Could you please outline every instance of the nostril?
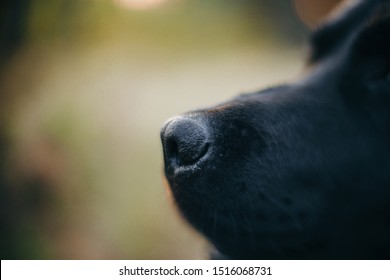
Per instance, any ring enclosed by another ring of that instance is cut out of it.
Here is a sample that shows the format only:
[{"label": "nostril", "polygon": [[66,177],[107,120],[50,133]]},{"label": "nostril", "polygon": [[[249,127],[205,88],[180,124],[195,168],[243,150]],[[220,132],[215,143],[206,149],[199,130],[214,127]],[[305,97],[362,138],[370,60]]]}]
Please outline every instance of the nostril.
[{"label": "nostril", "polygon": [[166,153],[172,157],[178,157],[178,147],[177,143],[174,139],[170,138],[171,139],[167,139],[166,148]]},{"label": "nostril", "polygon": [[207,151],[208,147],[208,136],[206,130],[199,121],[191,119],[187,117],[177,117],[167,123],[161,131],[161,138],[163,146],[164,156],[171,164],[174,163],[178,165],[186,165],[194,163],[200,159]]}]

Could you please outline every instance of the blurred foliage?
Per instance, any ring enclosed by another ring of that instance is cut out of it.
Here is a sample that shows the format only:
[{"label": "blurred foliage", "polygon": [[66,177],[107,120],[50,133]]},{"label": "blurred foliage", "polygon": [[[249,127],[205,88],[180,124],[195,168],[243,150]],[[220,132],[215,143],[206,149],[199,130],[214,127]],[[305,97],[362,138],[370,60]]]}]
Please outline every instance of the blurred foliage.
[{"label": "blurred foliage", "polygon": [[150,43],[166,44],[179,44],[214,43],[223,44],[240,42],[237,38],[244,36],[264,42],[263,38],[277,35],[287,41],[294,42],[298,37],[301,41],[304,28],[295,16],[291,1],[253,0],[238,1],[234,0],[217,0],[209,1],[187,0],[180,0],[169,2],[159,9],[141,10],[122,9],[114,5],[109,1],[100,0],[92,1],[68,0],[59,0],[53,1],[35,0],[31,8],[29,30],[30,37],[34,40],[60,40],[64,43],[81,42],[95,40],[99,42],[119,38],[135,43],[140,39]]},{"label": "blurred foliage", "polygon": [[18,47],[18,45],[22,43],[25,34],[27,22],[27,16],[30,5],[30,0],[5,0],[0,7],[0,67],[2,67],[3,62],[7,57],[7,56],[11,55],[13,50]]}]

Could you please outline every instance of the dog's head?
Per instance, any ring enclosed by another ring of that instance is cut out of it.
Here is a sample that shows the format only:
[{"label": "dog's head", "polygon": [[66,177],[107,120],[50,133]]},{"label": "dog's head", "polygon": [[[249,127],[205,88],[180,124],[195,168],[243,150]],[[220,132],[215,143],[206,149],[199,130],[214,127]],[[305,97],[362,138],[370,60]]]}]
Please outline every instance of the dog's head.
[{"label": "dog's head", "polygon": [[244,95],[211,108],[194,111],[169,120],[161,130],[166,175],[177,205],[184,217],[210,240],[220,252],[232,258],[362,258],[390,256],[390,224],[390,1],[358,1],[336,14],[325,24],[313,33],[311,39],[311,54],[303,77],[291,83]]}]

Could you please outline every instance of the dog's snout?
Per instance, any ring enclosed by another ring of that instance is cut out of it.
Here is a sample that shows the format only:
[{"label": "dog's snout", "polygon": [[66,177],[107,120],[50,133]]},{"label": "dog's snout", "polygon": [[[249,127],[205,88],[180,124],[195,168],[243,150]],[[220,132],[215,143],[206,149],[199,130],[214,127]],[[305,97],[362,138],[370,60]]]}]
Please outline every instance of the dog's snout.
[{"label": "dog's snout", "polygon": [[196,120],[186,117],[176,117],[166,123],[161,132],[161,138],[163,146],[164,156],[166,160],[179,166],[192,164],[198,161],[207,151],[209,143],[208,134],[206,129],[201,121]]}]

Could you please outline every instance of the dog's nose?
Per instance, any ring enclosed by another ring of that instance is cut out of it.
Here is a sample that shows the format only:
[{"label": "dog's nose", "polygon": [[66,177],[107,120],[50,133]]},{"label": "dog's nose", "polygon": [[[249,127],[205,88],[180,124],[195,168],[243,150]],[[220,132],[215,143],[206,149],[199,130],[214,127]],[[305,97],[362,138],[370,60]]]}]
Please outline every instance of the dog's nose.
[{"label": "dog's nose", "polygon": [[208,134],[201,121],[195,120],[188,117],[176,117],[167,122],[161,131],[161,138],[163,146],[163,150],[165,159],[177,165],[188,165],[196,162],[207,152],[208,146]]}]

